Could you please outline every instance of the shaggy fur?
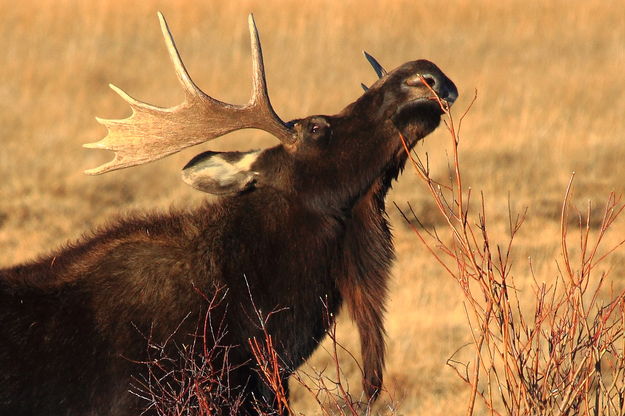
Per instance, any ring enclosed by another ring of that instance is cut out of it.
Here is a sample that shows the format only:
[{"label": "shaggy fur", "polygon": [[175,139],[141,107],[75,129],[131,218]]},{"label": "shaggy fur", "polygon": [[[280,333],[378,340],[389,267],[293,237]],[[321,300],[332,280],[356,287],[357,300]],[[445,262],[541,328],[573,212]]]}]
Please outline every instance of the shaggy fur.
[{"label": "shaggy fur", "polygon": [[[125,219],[49,257],[0,271],[0,415],[137,415],[146,404],[128,392],[131,381],[145,377],[148,344],[171,346],[171,354],[195,342],[199,323],[204,322],[208,298],[223,286],[224,300],[211,313],[211,322],[221,322],[226,330],[220,344],[232,346],[228,359],[233,368],[226,382],[242,396],[244,407],[251,413],[252,396],[273,405],[274,395],[257,374],[247,339],[264,337],[256,313],[278,311],[268,319],[266,328],[287,370],[283,380],[312,354],[327,330],[326,309],[334,316],[345,301],[360,333],[366,393],[373,398],[382,386],[385,348],[383,318],[389,272],[394,254],[384,201],[392,180],[398,175],[407,159],[398,135],[401,130],[411,146],[439,125],[441,110],[424,86],[408,86],[406,80],[425,73],[435,80],[436,93],[453,101],[457,93],[454,84],[429,61],[412,61],[401,66],[374,84],[362,97],[335,116],[313,116],[293,122],[298,137],[295,145],[281,145],[261,152],[250,168],[255,178],[245,190],[190,211]],[[202,158],[195,159],[192,166],[201,168]]]}]

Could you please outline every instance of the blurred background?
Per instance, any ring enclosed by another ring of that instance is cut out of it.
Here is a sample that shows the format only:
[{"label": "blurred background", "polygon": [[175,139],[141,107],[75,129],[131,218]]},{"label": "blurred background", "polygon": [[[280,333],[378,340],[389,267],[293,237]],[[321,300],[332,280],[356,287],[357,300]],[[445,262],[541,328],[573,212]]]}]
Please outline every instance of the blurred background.
[{"label": "blurred background", "polygon": [[[576,171],[574,201],[583,210],[591,200],[599,208],[610,191],[625,191],[625,6],[621,1],[599,0],[504,1],[474,0],[371,1],[367,0],[293,2],[274,0],[225,2],[213,1],[107,1],[27,0],[19,2],[0,0],[0,265],[7,266],[47,253],[93,228],[134,210],[162,210],[195,205],[204,197],[181,182],[178,170],[192,157],[203,150],[239,150],[276,145],[276,140],[264,132],[241,131],[152,164],[92,178],[81,173],[110,159],[109,153],[84,149],[80,145],[104,137],[105,130],[93,117],[121,118],[130,114],[127,105],[107,87],[110,81],[143,101],[163,106],[178,104],[183,98],[161,38],[155,11],[164,12],[191,76],[205,92],[223,101],[246,103],[252,86],[246,14],[253,11],[261,35],[270,94],[274,108],[284,120],[315,114],[335,114],[361,94],[360,83],[372,84],[376,76],[362,56],[362,49],[372,53],[388,70],[417,57],[432,60],[457,84],[461,95],[453,111],[461,115],[477,91],[477,100],[462,125],[460,154],[465,183],[476,195],[483,190],[492,231],[506,236],[509,203],[514,213],[528,207],[527,220],[517,239],[514,268],[518,283],[530,278],[528,256],[538,278],[547,281],[555,276],[559,245],[559,218],[563,195],[571,173]],[[387,314],[388,344],[387,391],[376,410],[381,413],[444,415],[464,414],[468,392],[445,362],[458,348],[470,341],[459,289],[442,271],[403,222],[392,202],[404,207],[409,201],[426,227],[443,225],[432,202],[413,172],[406,170],[387,199],[398,251]],[[428,156],[433,176],[443,181],[449,176],[449,137],[442,127],[415,148],[422,157]],[[358,356],[359,346],[354,329],[345,313],[338,328],[340,341]],[[294,385],[294,408],[305,414],[320,413],[308,393]],[[624,279],[625,254],[617,252],[606,266],[616,283]],[[360,384],[356,365],[346,358],[344,364],[354,394],[359,395]],[[320,351],[310,363],[318,369],[328,364],[327,352]],[[622,222],[615,226],[615,240],[625,235]],[[598,226],[602,213],[595,209],[590,225]]]}]

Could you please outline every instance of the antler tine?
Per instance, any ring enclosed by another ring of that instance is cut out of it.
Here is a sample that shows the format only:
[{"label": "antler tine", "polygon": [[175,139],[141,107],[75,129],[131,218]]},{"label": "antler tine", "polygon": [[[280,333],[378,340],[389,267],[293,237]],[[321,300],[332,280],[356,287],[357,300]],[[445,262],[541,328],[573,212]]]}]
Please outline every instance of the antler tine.
[{"label": "antler tine", "polygon": [[378,76],[380,78],[381,78],[386,75],[387,75],[387,72],[377,60],[372,56],[365,51],[363,51],[364,56],[371,65]]},{"label": "antler tine", "polygon": [[260,101],[269,101],[268,95],[261,44],[258,32],[253,15],[251,12],[248,16],[248,23],[250,36],[253,71],[253,93],[249,104],[254,104]]},{"label": "antler tine", "polygon": [[204,98],[210,98],[198,88],[189,75],[177,49],[168,25],[162,13],[159,11],[157,14],[162,32],[170,58],[174,66],[177,77],[182,85],[187,95],[192,97],[201,96]]},{"label": "antler tine", "polygon": [[243,106],[224,103],[209,96],[199,89],[189,75],[183,63],[165,19],[159,11],[158,16],[168,52],[174,66],[177,77],[185,90],[185,102],[170,108],[161,108],[136,100],[117,87],[110,85],[131,107],[132,113],[129,117],[121,120],[96,119],[108,129],[108,135],[97,142],[84,145],[85,147],[109,150],[116,152],[113,160],[85,173],[94,175],[150,162],[175,153],[185,148],[199,144],[239,129],[250,128],[262,129],[272,134],[286,144],[290,144],[294,142],[293,131],[276,114],[271,106],[267,90],[262,54],[258,33],[251,14],[249,19],[253,64],[253,90],[251,100]]},{"label": "antler tine", "polygon": [[264,129],[270,132],[280,139],[284,143],[289,144],[293,143],[294,139],[292,134],[289,130],[285,128],[285,124],[274,111],[269,98],[264,66],[264,63],[260,39],[253,15],[251,12],[248,16],[248,24],[250,35],[253,72],[253,92],[248,105],[260,112],[263,116],[261,121],[269,123]]}]

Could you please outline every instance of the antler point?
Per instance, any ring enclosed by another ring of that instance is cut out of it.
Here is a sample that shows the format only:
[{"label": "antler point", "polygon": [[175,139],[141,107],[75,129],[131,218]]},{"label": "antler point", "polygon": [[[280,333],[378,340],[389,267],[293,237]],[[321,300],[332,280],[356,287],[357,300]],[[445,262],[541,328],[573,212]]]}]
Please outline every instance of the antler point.
[{"label": "antler point", "polygon": [[109,88],[110,88],[119,95],[123,98],[124,98],[124,100],[127,95],[122,89],[111,83],[109,83]]},{"label": "antler point", "polygon": [[106,166],[110,163],[106,163],[106,164],[99,166],[95,168],[84,170],[83,173],[87,175],[94,176],[100,175],[107,172],[111,170],[112,169],[107,169]]},{"label": "antler point", "polygon": [[376,73],[378,76],[378,78],[382,78],[384,76],[388,73],[382,66],[374,57],[363,50],[364,55],[367,60],[373,68]]},{"label": "antler point", "polygon": [[159,11],[157,11],[157,16],[159,20],[161,27],[164,25],[167,26],[165,18],[163,14]]},{"label": "antler point", "polygon": [[258,31],[253,14],[251,12],[248,16],[248,24],[249,30],[252,40],[252,45],[254,45],[254,43],[260,43],[259,39],[258,38]]},{"label": "antler point", "polygon": [[154,107],[152,106],[141,102],[128,95],[127,93],[120,88],[112,84],[109,84],[109,87],[116,93],[125,101],[130,105],[134,114],[134,108],[137,107]]},{"label": "antler point", "polygon": [[82,145],[83,148],[96,149],[101,148],[101,146],[97,143],[99,142],[94,142],[92,143],[86,143]]}]

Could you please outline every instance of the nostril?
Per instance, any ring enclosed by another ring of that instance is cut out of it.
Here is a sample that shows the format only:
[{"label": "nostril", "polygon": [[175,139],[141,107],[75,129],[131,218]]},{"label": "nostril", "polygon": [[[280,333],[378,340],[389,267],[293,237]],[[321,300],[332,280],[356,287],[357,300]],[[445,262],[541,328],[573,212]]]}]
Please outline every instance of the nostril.
[{"label": "nostril", "polygon": [[[447,101],[448,104],[452,104],[458,98],[458,92],[454,83],[443,74],[436,71],[426,71],[422,72],[416,71],[406,79],[405,78],[404,84],[409,87],[413,87],[417,89],[416,93],[420,95],[426,94],[430,99],[433,91],[440,99]],[[431,89],[432,91],[426,91],[423,89]]]},{"label": "nostril", "polygon": [[432,88],[436,85],[436,81],[434,77],[430,75],[422,75],[423,80]]},{"label": "nostril", "polygon": [[428,74],[415,74],[415,75],[406,80],[405,84],[411,87],[423,87],[423,83],[426,83],[431,89],[438,85],[435,76]]}]

